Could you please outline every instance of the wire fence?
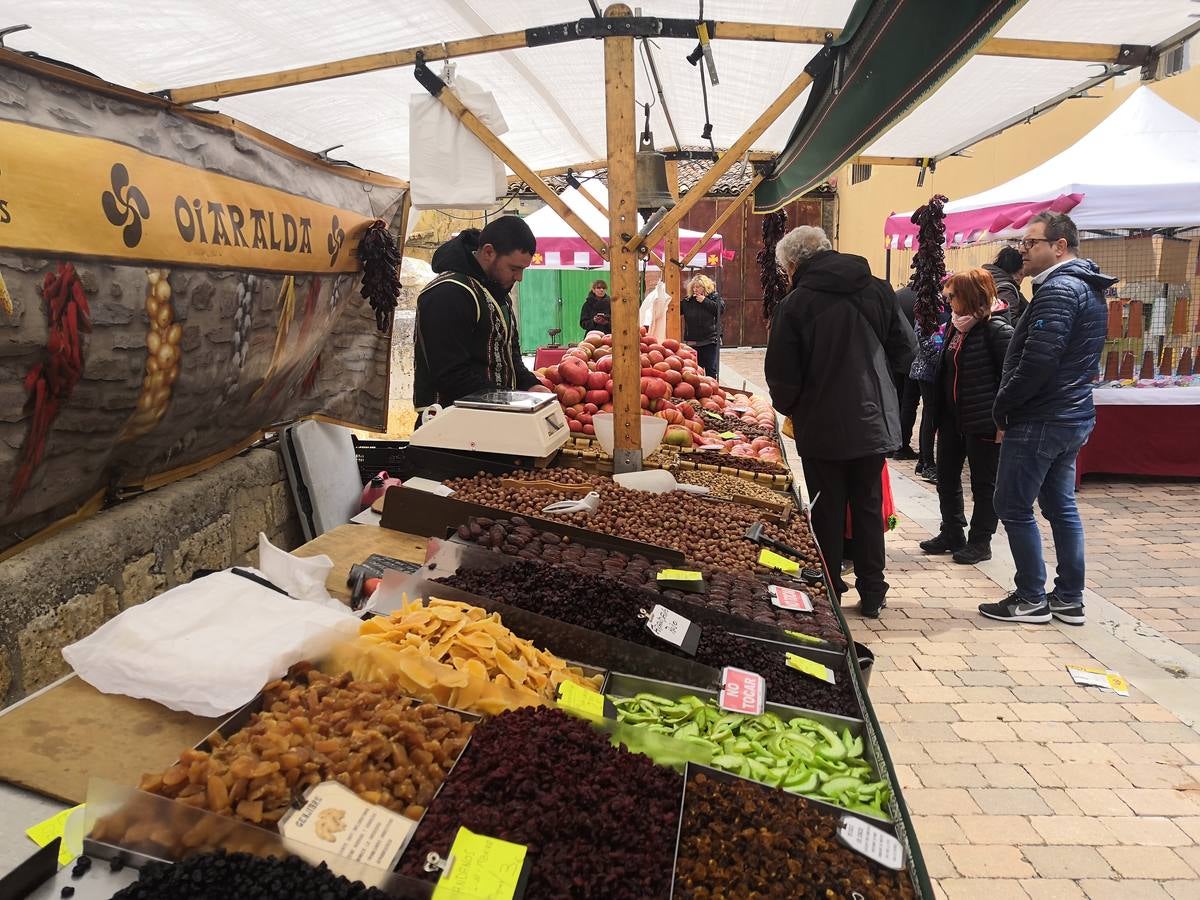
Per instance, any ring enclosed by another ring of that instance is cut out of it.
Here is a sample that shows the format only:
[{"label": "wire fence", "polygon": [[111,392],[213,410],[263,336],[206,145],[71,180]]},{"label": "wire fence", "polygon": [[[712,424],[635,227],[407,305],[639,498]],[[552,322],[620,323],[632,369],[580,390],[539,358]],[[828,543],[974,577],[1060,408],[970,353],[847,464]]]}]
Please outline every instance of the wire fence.
[{"label": "wire fence", "polygon": [[[1105,381],[1156,378],[1189,378],[1195,370],[1200,375],[1200,268],[1198,264],[1200,229],[1190,229],[1169,235],[1140,232],[1126,236],[1082,233],[1079,256],[1094,260],[1102,271],[1120,279],[1107,293],[1109,311],[1107,342],[1097,375]],[[946,249],[947,272],[962,271],[994,261],[1000,250],[1016,242],[999,240]],[[898,286],[906,284],[914,254],[910,248],[890,251],[891,281]],[[1026,298],[1032,297],[1032,285],[1027,278],[1021,286]]]}]

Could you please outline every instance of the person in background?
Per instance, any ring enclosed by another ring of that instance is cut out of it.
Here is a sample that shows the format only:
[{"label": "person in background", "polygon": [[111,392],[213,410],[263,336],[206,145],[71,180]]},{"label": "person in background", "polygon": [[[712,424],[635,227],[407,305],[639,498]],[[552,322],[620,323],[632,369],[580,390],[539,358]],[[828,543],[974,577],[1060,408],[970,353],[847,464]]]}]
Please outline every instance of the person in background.
[{"label": "person in background", "polygon": [[611,324],[611,300],[608,295],[608,285],[603,279],[597,279],[593,283],[581,310],[580,325],[585,333],[594,330],[609,333]]},{"label": "person in background", "polygon": [[919,395],[923,412],[919,435],[918,463],[915,474],[936,485],[937,480],[935,458],[936,417],[933,411],[935,404],[935,380],[940,363],[944,337],[944,329],[949,319],[949,310],[940,295],[928,303],[919,298],[914,303],[915,335],[917,350],[908,376],[918,384]]},{"label": "person in background", "polygon": [[1015,325],[1029,304],[1020,289],[1020,283],[1023,277],[1024,262],[1019,251],[1014,247],[1005,247],[999,251],[993,263],[986,264],[982,267],[989,272],[995,282],[998,298],[1006,305],[1010,312],[1009,322]]},{"label": "person in background", "polygon": [[[986,268],[977,268],[952,276],[943,288],[943,296],[953,312],[935,382],[936,412],[925,411],[937,418],[937,487],[941,516],[940,533],[919,545],[926,554],[952,553],[956,564],[976,564],[991,558],[990,544],[998,523],[993,503],[1001,434],[993,418],[992,410],[1013,329],[1007,322],[1007,307],[996,295],[996,285]],[[969,462],[973,509],[967,534],[961,475],[964,461]]]},{"label": "person in background", "polygon": [[[896,373],[897,392],[900,399],[901,439],[901,447],[893,454],[893,458],[899,460],[909,460],[918,459],[918,454],[912,448],[911,443],[920,397],[919,383],[910,377],[907,372]],[[910,329],[915,327],[914,308],[915,292],[907,285],[896,291],[896,298],[902,314],[907,322]]]},{"label": "person in background", "polygon": [[725,304],[717,291],[715,283],[702,273],[692,278],[688,285],[688,297],[682,305],[684,340],[697,351],[699,365],[708,376],[719,377],[719,356],[722,336],[721,319]]},{"label": "person in background", "polygon": [[521,357],[517,323],[509,293],[531,262],[537,243],[529,226],[520,217],[505,215],[491,221],[481,230],[469,228],[436,249],[431,265],[437,276],[419,293],[414,341],[414,405],[419,413],[435,402],[447,406],[469,394],[486,389],[546,391],[534,374],[527,369]]},{"label": "person in background", "polygon": [[[774,310],[764,368],[773,404],[780,413],[790,417],[811,503],[810,511],[815,535],[831,574],[836,577],[842,567],[847,504],[852,517],[854,565],[862,615],[876,619],[886,602],[882,475],[886,457],[900,446],[899,407],[892,374],[908,369],[916,344],[887,283],[872,276],[865,258],[833,251],[824,230],[803,225],[781,238],[775,252],[793,288]],[[838,577],[834,587],[840,596],[847,589]]]},{"label": "person in background", "polygon": [[[1092,385],[1099,372],[1099,360],[1107,335],[1106,290],[1118,280],[1101,272],[1093,261],[1078,258],[1078,234],[1074,222],[1065,214],[1043,213],[1031,218],[1021,245],[1025,272],[1033,278],[1034,298],[1015,328],[993,409],[994,420],[1004,432],[996,481],[995,508],[1005,527],[1016,568],[1014,591],[1002,601],[978,605],[981,615],[1004,621],[1043,623],[1054,618],[1071,625],[1084,625],[1085,549],[1084,534],[1075,499],[1076,456],[1096,424]],[[1046,593],[1046,573],[1040,532],[1033,512],[1035,498],[1051,528],[1058,566],[1052,592]]]}]

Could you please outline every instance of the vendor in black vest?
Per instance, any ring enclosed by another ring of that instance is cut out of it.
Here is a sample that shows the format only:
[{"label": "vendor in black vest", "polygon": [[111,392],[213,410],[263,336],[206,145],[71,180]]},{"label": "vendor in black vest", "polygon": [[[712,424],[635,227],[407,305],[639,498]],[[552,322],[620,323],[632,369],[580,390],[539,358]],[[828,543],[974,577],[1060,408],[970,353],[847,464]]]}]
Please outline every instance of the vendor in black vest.
[{"label": "vendor in black vest", "polygon": [[436,250],[431,265],[437,276],[418,296],[415,335],[414,407],[419,411],[436,402],[445,407],[470,393],[489,389],[546,391],[522,362],[516,317],[509,293],[531,263],[537,242],[529,226],[517,216],[502,216],[487,224],[482,231],[468,228]]},{"label": "vendor in black vest", "polygon": [[[940,534],[919,545],[928,554],[952,553],[955,563],[974,564],[991,558],[990,544],[998,523],[993,501],[1001,438],[992,410],[1013,329],[1009,323],[1008,305],[998,298],[996,284],[987,269],[975,268],[948,278],[942,292],[952,311],[935,382],[935,411],[937,422],[937,485],[941,514]],[[969,461],[973,509],[968,533],[964,510],[962,471],[964,461]]]}]

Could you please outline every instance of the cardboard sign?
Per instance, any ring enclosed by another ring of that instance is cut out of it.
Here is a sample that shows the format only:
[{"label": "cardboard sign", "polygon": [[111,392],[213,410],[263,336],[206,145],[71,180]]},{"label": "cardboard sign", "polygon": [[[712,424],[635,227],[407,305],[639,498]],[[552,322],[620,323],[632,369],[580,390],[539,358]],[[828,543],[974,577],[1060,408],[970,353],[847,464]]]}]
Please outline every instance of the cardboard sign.
[{"label": "cardboard sign", "polygon": [[523,893],[523,877],[527,850],[525,846],[475,833],[461,826],[451,847],[446,865],[433,893],[434,900],[513,900]]},{"label": "cardboard sign", "polygon": [[655,604],[650,612],[646,624],[647,629],[657,637],[680,648],[689,655],[695,655],[700,635],[700,628],[691,621],[663,606]]},{"label": "cardboard sign", "polygon": [[719,699],[720,707],[731,712],[753,715],[760,715],[765,709],[765,679],[757,673],[732,667],[726,667],[722,669]]},{"label": "cardboard sign", "polygon": [[338,782],[326,781],[312,787],[305,796],[305,804],[300,808],[291,810],[279,821],[279,831],[285,837],[327,854],[339,856],[390,872],[418,823],[380,805],[369,803]]},{"label": "cardboard sign", "polygon": [[842,816],[837,831],[838,840],[849,848],[883,866],[898,871],[904,869],[904,853],[902,845],[897,838],[863,820],[849,816]]},{"label": "cardboard sign", "polygon": [[758,559],[758,563],[769,568],[773,568],[788,574],[797,574],[800,570],[800,564],[797,562],[765,548],[760,551]]},{"label": "cardboard sign", "polygon": [[836,676],[834,672],[824,665],[792,653],[786,653],[786,665],[812,677],[832,684],[836,684]]},{"label": "cardboard sign", "polygon": [[771,602],[776,607],[789,610],[803,612],[813,612],[813,605],[810,598],[805,592],[795,589],[773,585],[769,585],[768,589],[771,596]]}]

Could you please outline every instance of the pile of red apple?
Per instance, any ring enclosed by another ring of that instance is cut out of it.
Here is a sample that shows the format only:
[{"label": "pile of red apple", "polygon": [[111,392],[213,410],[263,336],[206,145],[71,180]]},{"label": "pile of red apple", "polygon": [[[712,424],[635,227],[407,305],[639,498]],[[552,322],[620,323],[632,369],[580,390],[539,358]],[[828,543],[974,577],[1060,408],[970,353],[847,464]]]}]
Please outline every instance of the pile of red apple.
[{"label": "pile of red apple", "polygon": [[[665,443],[676,446],[718,446],[730,455],[780,461],[779,445],[767,438],[750,438],[735,430],[720,432],[706,429],[704,412],[737,417],[749,424],[774,426],[774,411],[764,399],[740,394],[729,396],[718,387],[717,379],[706,375],[698,363],[695,349],[672,339],[658,340],[642,328],[640,346],[641,358],[640,403],[645,415],[653,415],[668,421]],[[535,375],[545,387],[555,393],[564,409],[572,434],[594,435],[593,416],[600,412],[613,412],[612,336],[591,330],[579,344],[568,350],[559,364],[535,370]],[[720,437],[722,433],[732,434],[731,438]]]}]

